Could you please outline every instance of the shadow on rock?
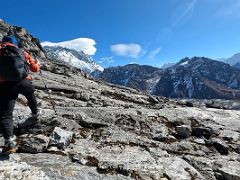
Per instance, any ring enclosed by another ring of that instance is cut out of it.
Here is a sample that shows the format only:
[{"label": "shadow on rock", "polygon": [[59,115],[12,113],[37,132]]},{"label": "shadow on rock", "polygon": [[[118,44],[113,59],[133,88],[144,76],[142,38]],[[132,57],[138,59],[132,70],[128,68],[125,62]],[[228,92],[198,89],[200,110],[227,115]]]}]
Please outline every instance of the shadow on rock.
[{"label": "shadow on rock", "polygon": [[0,161],[2,161],[9,160],[10,156],[9,158],[9,154],[0,154]]},{"label": "shadow on rock", "polygon": [[53,116],[52,117],[40,118],[38,119],[30,117],[24,121],[15,125],[14,129],[14,133],[18,136],[24,134],[43,134],[47,135],[51,134],[55,126],[59,125],[59,122],[57,117]]}]

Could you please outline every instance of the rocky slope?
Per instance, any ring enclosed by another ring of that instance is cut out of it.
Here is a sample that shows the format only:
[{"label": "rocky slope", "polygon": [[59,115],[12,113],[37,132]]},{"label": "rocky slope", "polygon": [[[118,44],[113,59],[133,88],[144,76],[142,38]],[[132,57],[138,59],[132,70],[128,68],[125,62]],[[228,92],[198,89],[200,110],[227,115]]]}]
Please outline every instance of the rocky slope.
[{"label": "rocky slope", "polygon": [[[42,68],[44,79],[50,91],[46,91],[40,75],[34,73],[34,84],[37,90],[36,94],[42,111],[41,119],[37,122],[28,117],[30,113],[25,98],[20,95],[14,114],[15,132],[18,137],[19,147],[19,152],[9,157],[0,155],[0,178],[25,179],[29,178],[42,179],[173,179],[223,179],[240,178],[240,164],[239,160],[240,146],[240,102],[209,100],[202,101],[190,100],[175,101],[160,97],[149,96],[127,88],[123,88],[84,77],[81,73],[63,65],[50,63]],[[57,116],[54,112],[48,93],[49,93],[57,111]]]},{"label": "rocky slope", "polygon": [[[19,149],[17,153],[9,156],[0,155],[0,179],[37,179],[41,180],[54,179],[82,180],[95,179],[111,179],[125,180],[129,179],[156,180],[187,180],[200,179],[215,180],[224,179],[231,180],[240,179],[240,103],[236,101],[214,100],[196,100],[192,99],[176,101],[158,96],[150,96],[133,89],[106,83],[87,77],[87,75],[61,63],[45,60],[42,69],[42,74],[32,74],[39,106],[42,111],[40,120],[35,121],[29,117],[30,112],[26,100],[23,96],[19,96],[14,113],[15,134],[18,138]],[[44,81],[48,85],[48,90],[45,89]],[[3,145],[3,139],[0,137],[0,145]]]},{"label": "rocky slope", "polygon": [[17,37],[19,41],[19,45],[32,54],[32,56],[36,57],[40,60],[42,60],[46,59],[44,51],[41,45],[40,46],[40,41],[36,38],[31,35],[31,33],[30,35],[26,29],[18,26],[13,26],[7,23],[0,19],[0,39],[3,39],[1,38],[9,33],[13,34]]},{"label": "rocky slope", "polygon": [[151,94],[163,96],[173,98],[191,98],[210,99],[214,98],[233,99],[240,99],[240,71],[234,68],[229,65],[222,62],[216,61],[206,58],[195,57],[191,59],[187,58],[183,59],[178,63],[171,67],[166,69],[160,69],[148,66],[131,65],[123,66],[124,67],[106,68],[98,77],[108,82],[126,86],[140,90],[144,90]]},{"label": "rocky slope", "polygon": [[234,68],[239,69],[240,69],[240,62],[239,62],[234,65],[233,66]]},{"label": "rocky slope", "polygon": [[111,83],[125,86],[133,88],[151,93],[156,84],[160,78],[162,73],[162,70],[158,68],[146,65],[142,66],[135,64],[128,64],[130,65],[107,68],[101,73],[99,74],[98,78]]}]

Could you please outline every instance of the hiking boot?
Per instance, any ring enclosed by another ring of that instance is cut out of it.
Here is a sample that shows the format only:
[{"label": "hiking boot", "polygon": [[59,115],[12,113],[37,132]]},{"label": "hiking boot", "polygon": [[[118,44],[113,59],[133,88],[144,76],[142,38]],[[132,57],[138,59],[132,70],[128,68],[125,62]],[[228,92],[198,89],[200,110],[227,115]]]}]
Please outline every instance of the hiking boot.
[{"label": "hiking boot", "polygon": [[31,116],[32,118],[38,120],[40,118],[41,110],[38,110],[37,114],[33,114],[32,112]]},{"label": "hiking boot", "polygon": [[10,137],[9,139],[5,139],[5,145],[2,150],[2,154],[8,154],[15,153],[17,149],[16,144],[16,137],[14,136]]}]

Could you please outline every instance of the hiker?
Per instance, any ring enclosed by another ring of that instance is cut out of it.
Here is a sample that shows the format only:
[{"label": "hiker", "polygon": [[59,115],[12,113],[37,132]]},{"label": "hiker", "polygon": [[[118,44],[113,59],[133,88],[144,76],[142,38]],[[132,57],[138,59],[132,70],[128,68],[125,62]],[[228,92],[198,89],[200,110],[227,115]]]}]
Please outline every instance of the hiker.
[{"label": "hiker", "polygon": [[[34,94],[35,89],[32,84],[30,76],[29,77],[28,72],[29,68],[32,72],[36,72],[40,71],[40,67],[39,62],[35,60],[24,50],[18,48],[18,43],[17,39],[13,36],[6,36],[2,38],[2,43],[0,46],[0,127],[2,130],[5,141],[5,145],[1,153],[12,153],[16,152],[16,138],[13,133],[13,113],[15,102],[18,97],[19,93],[25,96],[28,102],[28,105],[31,110],[33,119],[37,117],[39,113],[38,111],[36,98]],[[14,61],[14,63],[9,63],[10,61]]]}]

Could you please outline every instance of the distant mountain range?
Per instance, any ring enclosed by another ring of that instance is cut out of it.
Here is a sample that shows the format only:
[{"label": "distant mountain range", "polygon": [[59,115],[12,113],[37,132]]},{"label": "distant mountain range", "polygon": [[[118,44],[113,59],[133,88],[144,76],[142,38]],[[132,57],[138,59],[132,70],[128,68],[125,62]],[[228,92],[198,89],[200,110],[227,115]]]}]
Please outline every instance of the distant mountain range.
[{"label": "distant mountain range", "polygon": [[146,91],[151,94],[174,98],[204,98],[208,99],[217,98],[232,99],[236,99],[240,98],[240,70],[234,68],[228,64],[221,62],[202,57],[196,57],[192,58],[185,58],[170,68],[164,69],[157,68],[149,66],[141,66],[136,64],[128,65],[120,67],[106,68],[103,72],[99,74],[99,78],[111,83],[122,85],[134,88],[139,90]]},{"label": "distant mountain range", "polygon": [[[203,57],[185,58],[176,63],[166,63],[160,68],[145,65],[131,64],[124,66],[113,67],[105,69],[99,65],[95,63],[93,59],[82,51],[76,50],[67,47],[62,47],[55,45],[46,46],[50,43],[42,44],[48,58],[64,62],[98,78],[110,83],[116,84],[129,87],[155,95],[173,98],[188,98],[211,99],[215,98],[232,99],[240,99],[240,53],[236,54],[232,57],[218,61]],[[71,44],[70,41],[67,42]]]}]

